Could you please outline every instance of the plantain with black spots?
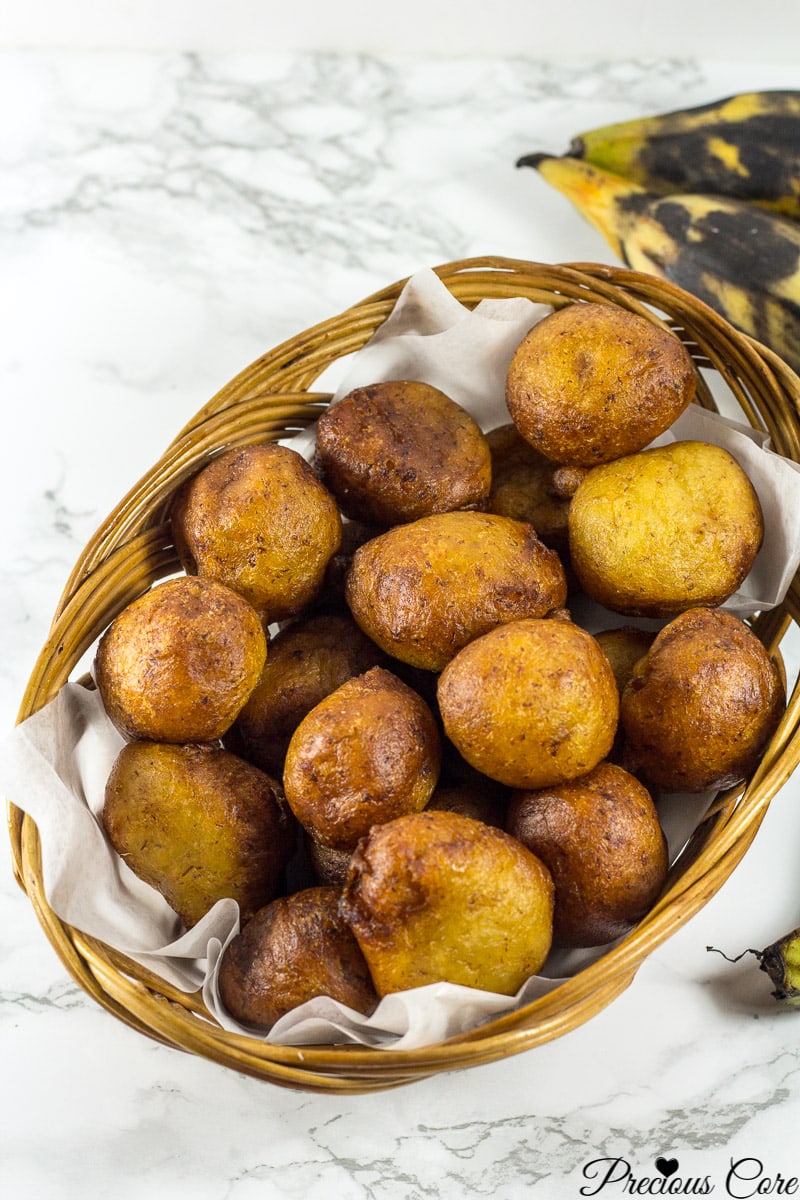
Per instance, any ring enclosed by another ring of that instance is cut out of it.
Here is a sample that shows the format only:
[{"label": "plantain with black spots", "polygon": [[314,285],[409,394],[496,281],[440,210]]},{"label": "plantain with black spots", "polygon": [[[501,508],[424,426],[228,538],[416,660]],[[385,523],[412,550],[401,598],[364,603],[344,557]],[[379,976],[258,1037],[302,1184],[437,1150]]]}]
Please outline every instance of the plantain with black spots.
[{"label": "plantain with black spots", "polygon": [[567,154],[619,175],[657,194],[696,193],[722,195],[759,204],[789,217],[800,218],[800,91],[772,91],[744,92],[707,105],[631,120],[594,129],[575,137]]}]

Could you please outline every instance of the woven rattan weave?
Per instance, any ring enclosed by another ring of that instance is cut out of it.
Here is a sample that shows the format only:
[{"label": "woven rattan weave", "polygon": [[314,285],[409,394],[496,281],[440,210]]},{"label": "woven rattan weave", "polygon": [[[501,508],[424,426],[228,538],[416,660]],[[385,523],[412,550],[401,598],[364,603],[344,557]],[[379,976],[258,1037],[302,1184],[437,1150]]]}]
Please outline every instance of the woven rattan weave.
[{"label": "woven rattan weave", "polygon": [[[286,1047],[224,1032],[208,1017],[198,996],[183,995],[103,944],[64,924],[49,907],[42,886],[38,833],[31,819],[13,805],[8,812],[15,871],[61,961],[84,990],[115,1016],[154,1039],[284,1087],[336,1093],[363,1092],[405,1084],[434,1073],[497,1060],[559,1037],[597,1013],[630,983],[643,960],[714,895],[746,852],[773,796],[786,781],[800,758],[800,690],[791,679],[788,710],[759,768],[748,784],[720,797],[673,868],[663,897],[634,931],[598,961],[532,1004],[452,1040],[411,1052],[341,1046]],[[220,448],[278,438],[313,421],[330,398],[315,388],[322,374],[334,361],[361,348],[390,312],[405,282],[401,281],[263,355],[226,386],[183,429],[154,466],[111,513],[80,556],[68,581],[21,704],[20,721],[52,699],[112,618],[142,591],[177,567],[165,515],[173,490]],[[523,296],[557,306],[587,300],[620,305],[669,324],[685,343],[702,373],[698,402],[713,409],[713,373],[724,379],[751,425],[767,430],[778,453],[800,462],[800,381],[774,354],[735,331],[724,319],[684,292],[652,277],[609,266],[580,264],[554,266],[495,258],[482,258],[443,265],[435,271],[456,298],[471,308],[485,297]],[[792,623],[800,623],[800,581],[795,579],[782,606],[758,617],[753,624],[758,636],[778,658],[778,646]]]}]

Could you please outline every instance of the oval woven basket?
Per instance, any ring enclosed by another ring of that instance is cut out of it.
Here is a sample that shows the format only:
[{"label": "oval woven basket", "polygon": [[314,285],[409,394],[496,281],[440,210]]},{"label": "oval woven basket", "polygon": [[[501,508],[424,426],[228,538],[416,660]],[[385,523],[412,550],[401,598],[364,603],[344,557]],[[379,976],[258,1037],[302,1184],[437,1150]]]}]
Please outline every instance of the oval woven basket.
[{"label": "oval woven basket", "polygon": [[[419,1050],[390,1050],[330,1045],[293,1048],[225,1032],[208,1015],[199,996],[181,993],[109,947],[61,921],[47,904],[42,885],[40,846],[36,826],[20,809],[8,807],[15,873],[62,962],[83,989],[115,1016],[151,1038],[278,1085],[309,1091],[352,1093],[391,1088],[442,1071],[491,1062],[553,1040],[589,1019],[629,985],[643,959],[695,914],[723,884],[749,847],[772,797],[788,778],[800,758],[800,688],[791,680],[788,709],[755,775],[746,785],[719,796],[674,866],[661,899],[633,932],[597,961],[531,1004],[460,1036]],[[338,359],[360,349],[389,314],[406,281],[401,281],[263,355],[217,394],[180,433],[149,472],[114,509],[82,553],[71,574],[23,698],[19,719],[23,720],[52,699],[114,616],[153,582],[178,569],[165,517],[172,492],[221,448],[278,438],[312,423],[331,396],[314,388],[323,371]],[[734,330],[724,319],[685,292],[653,277],[614,267],[589,264],[547,265],[495,258],[481,258],[443,265],[435,270],[452,294],[469,308],[483,299],[519,296],[558,306],[586,300],[618,305],[665,322],[676,331],[701,369],[698,403],[715,408],[709,381],[718,372],[753,426],[767,431],[777,452],[800,463],[800,379],[771,352]],[[778,661],[780,642],[791,624],[800,622],[800,580],[795,578],[783,605],[756,618],[752,627]]]}]

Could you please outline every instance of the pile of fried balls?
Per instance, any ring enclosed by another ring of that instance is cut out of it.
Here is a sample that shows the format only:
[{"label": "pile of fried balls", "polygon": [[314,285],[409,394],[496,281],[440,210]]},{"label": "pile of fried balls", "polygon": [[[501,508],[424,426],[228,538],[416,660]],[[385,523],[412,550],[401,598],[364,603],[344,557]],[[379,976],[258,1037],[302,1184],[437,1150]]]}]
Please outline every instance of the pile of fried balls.
[{"label": "pile of fried balls", "polygon": [[[387,994],[443,980],[510,996],[543,967],[552,948],[601,947],[629,933],[663,892],[669,860],[656,802],[661,794],[715,791],[749,777],[776,727],[787,701],[781,674],[747,624],[721,607],[750,572],[764,534],[760,500],[732,454],[699,440],[650,445],[695,398],[696,370],[681,341],[660,323],[611,304],[567,303],[534,326],[514,352],[505,383],[509,421],[485,434],[462,406],[426,382],[395,380],[355,389],[320,416],[313,462],[275,442],[222,449],[176,492],[169,515],[181,573],[156,584],[117,615],[98,643],[94,677],[108,716],[126,740],[108,779],[102,821],[112,847],[191,927],[223,896],[238,901],[242,926],[222,955],[219,996],[234,1019],[262,1031],[303,1001],[326,995],[365,1015]],[[608,626],[592,634],[571,618],[571,596],[595,601]]]}]

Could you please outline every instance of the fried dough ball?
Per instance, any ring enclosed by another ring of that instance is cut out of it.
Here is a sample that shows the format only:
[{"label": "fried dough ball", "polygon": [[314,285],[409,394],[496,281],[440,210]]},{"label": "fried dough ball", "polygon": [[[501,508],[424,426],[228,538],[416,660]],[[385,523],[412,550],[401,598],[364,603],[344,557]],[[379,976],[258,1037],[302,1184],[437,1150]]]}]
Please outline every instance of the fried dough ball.
[{"label": "fried dough ball", "polygon": [[694,398],[697,376],[690,356],[676,335],[651,320],[616,306],[597,303],[573,303],[553,313],[533,327],[516,350],[507,374],[506,400],[513,421],[525,439],[554,462],[590,467],[639,451],[668,428]]},{"label": "fried dough ball", "polygon": [[356,549],[365,542],[378,535],[384,530],[353,521],[347,520],[342,523],[342,537],[340,547],[333,555],[327,565],[322,586],[315,599],[315,605],[325,611],[341,609],[346,611],[345,582]]},{"label": "fried dough ball", "polygon": [[231,748],[263,769],[280,776],[290,739],[301,720],[323,699],[348,679],[385,662],[387,656],[364,635],[348,613],[316,614],[284,627],[270,642],[268,658],[257,683],[231,730]]},{"label": "fried dough ball", "polygon": [[[442,744],[442,765],[438,788],[462,790],[483,795],[489,801],[499,806],[506,805],[510,792],[509,788],[474,768],[459,752],[451,741],[445,737]],[[438,700],[435,700],[435,710],[438,714]]]},{"label": "fried dough ball", "polygon": [[314,880],[320,885],[334,886],[340,889],[344,887],[349,871],[353,851],[337,849],[318,842],[306,832],[304,838],[304,846],[309,866]]},{"label": "fried dough ball", "polygon": [[179,490],[172,508],[171,526],[181,565],[188,573],[216,579],[243,595],[261,615],[274,622],[298,613],[311,602],[321,587],[328,562],[339,547],[341,539],[341,516],[334,500],[309,465],[296,451],[272,442],[227,450],[209,463]]},{"label": "fried dough ball", "polygon": [[621,724],[624,736],[623,764],[652,787],[667,792],[697,792],[730,786],[746,778],[754,770],[785,708],[785,689],[777,668],[758,639],[740,619],[722,610],[700,608],[679,615],[659,633],[647,655],[638,664],[622,695]]},{"label": "fried dough ball", "polygon": [[708,443],[685,441],[643,451],[593,469],[578,487],[569,510],[570,561],[584,592],[611,610],[637,616],[670,617],[691,607],[720,605],[733,594],[750,571],[763,538],[763,518],[758,497],[746,474],[729,451]]},{"label": "fried dough ball", "polygon": [[620,696],[633,673],[635,666],[648,651],[656,635],[655,632],[630,626],[624,626],[597,632],[593,635],[610,662]]},{"label": "fried dough ball", "polygon": [[[595,638],[609,661],[613,672],[620,697],[638,662],[646,653],[655,637],[655,633],[630,626],[626,626],[615,629],[604,630],[594,634]],[[613,745],[607,756],[612,763],[620,763],[623,753],[623,737],[621,725],[618,724]]]},{"label": "fried dough ball", "polygon": [[287,800],[295,815],[314,840],[335,849],[351,850],[372,825],[425,807],[436,785],[440,766],[440,736],[432,714],[422,699],[390,672],[378,667],[347,681],[313,708],[297,728],[287,750],[283,779]]},{"label": "fried dough ball", "polygon": [[530,525],[488,513],[456,512],[428,517],[393,529],[363,545],[355,553],[346,586],[347,601],[358,624],[370,638],[391,655],[411,665],[434,671],[441,670],[462,646],[498,624],[530,616],[539,617],[564,604],[567,589],[564,569],[557,554],[543,545]]},{"label": "fried dough ball", "polygon": [[317,448],[314,463],[347,517],[382,527],[415,520],[430,514],[479,505],[487,499],[491,481],[490,453],[482,431],[466,410],[434,386],[418,381],[389,381],[355,389],[323,413],[317,424]]},{"label": "fried dough ball", "polygon": [[[508,790],[487,777],[483,777],[461,760],[467,781],[452,782],[442,786],[441,778],[424,811],[452,811],[500,828],[504,828],[509,794]],[[343,887],[349,871],[352,852],[335,849],[322,845],[306,835],[305,845],[308,860],[315,879],[320,883]],[[454,749],[449,743],[442,749],[454,754]]]},{"label": "fried dough ball", "polygon": [[501,830],[453,812],[425,811],[376,826],[357,848],[340,906],[361,947],[379,996],[441,981],[513,996],[527,978],[540,971],[552,941],[553,883],[545,865],[519,842]]},{"label": "fried dough ball", "polygon": [[613,743],[618,720],[619,698],[610,664],[592,635],[566,619],[527,619],[500,626],[467,645],[441,673],[438,690],[439,706],[446,734],[463,757],[479,771],[512,788],[541,788],[583,775],[605,758]]},{"label": "fried dough ball", "polygon": [[454,812],[499,828],[504,828],[507,804],[493,791],[480,790],[466,786],[437,787],[425,811],[439,811]]},{"label": "fried dough ball", "polygon": [[582,468],[565,468],[547,459],[526,442],[513,423],[497,427],[486,435],[492,455],[492,482],[488,510],[495,514],[530,523],[543,543],[558,552],[563,559],[568,551],[568,514],[571,497],[584,473]]},{"label": "fried dough ball", "polygon": [[370,1015],[378,1002],[364,957],[349,927],[339,914],[339,888],[322,886],[303,889],[290,896],[278,898],[255,914],[228,946],[221,959],[218,978],[220,997],[228,1012],[243,1024],[269,1028],[288,1012],[309,1000],[319,997],[329,997],[364,1015]]},{"label": "fried dough ball", "polygon": [[524,439],[513,422],[507,422],[488,431],[485,436],[490,450],[493,481],[499,476],[519,466],[538,466],[544,458],[529,442]]},{"label": "fried dough ball", "polygon": [[220,583],[205,579],[181,577],[162,582],[126,607],[111,624],[99,642],[94,665],[97,686],[110,719],[126,737],[169,742],[204,742],[217,740],[230,727],[255,686],[266,659],[267,645],[263,627],[255,611],[243,598]]},{"label": "fried dough ball", "polygon": [[506,828],[544,862],[552,874],[555,887],[554,943],[568,947],[587,947],[605,944],[628,932],[650,909],[663,888],[668,867],[666,842],[653,800],[646,788],[623,768],[603,762],[579,779],[541,790],[516,792],[511,799]]},{"label": "fried dough ball", "polygon": [[112,846],[136,875],[159,891],[190,928],[222,897],[238,901],[244,919],[272,899],[282,887],[284,870],[294,848],[296,827],[278,782],[219,746],[175,745],[137,741],[124,747],[114,764],[106,788],[102,820]]}]

